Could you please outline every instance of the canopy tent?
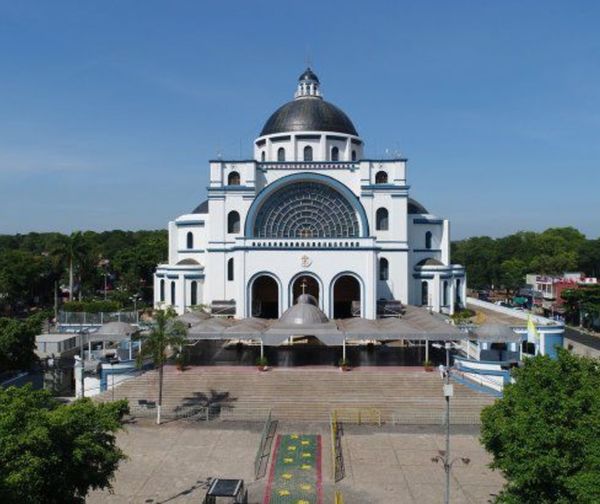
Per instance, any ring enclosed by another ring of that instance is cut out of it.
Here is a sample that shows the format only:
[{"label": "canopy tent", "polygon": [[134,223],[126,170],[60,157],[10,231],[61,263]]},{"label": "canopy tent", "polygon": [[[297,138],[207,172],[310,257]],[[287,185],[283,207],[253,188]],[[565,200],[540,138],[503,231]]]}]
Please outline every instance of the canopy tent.
[{"label": "canopy tent", "polygon": [[501,324],[489,324],[486,324],[473,328],[469,330],[471,337],[470,339],[479,341],[499,343],[516,342],[522,342],[522,336],[513,331],[513,330],[510,326]]}]

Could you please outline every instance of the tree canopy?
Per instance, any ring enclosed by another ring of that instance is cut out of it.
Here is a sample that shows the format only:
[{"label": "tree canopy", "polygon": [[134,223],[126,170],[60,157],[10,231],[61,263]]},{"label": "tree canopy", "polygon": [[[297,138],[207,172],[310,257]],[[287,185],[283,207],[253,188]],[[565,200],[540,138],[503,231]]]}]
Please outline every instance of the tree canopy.
[{"label": "tree canopy", "polygon": [[29,369],[36,359],[34,351],[35,347],[35,337],[40,331],[45,313],[40,313],[25,320],[21,320],[6,318],[0,318],[0,371],[25,370]]},{"label": "tree canopy", "polygon": [[549,274],[561,274],[567,271],[581,271],[590,276],[600,275],[600,239],[589,240],[575,228],[566,227],[562,228],[550,228],[540,233],[523,231],[504,237],[495,239],[488,237],[474,237],[452,243],[452,262],[463,264],[466,268],[470,287],[477,289],[488,288],[492,286],[513,289],[524,283],[524,275],[528,273]]},{"label": "tree canopy", "polygon": [[526,359],[523,367],[514,371],[515,383],[505,386],[504,396],[482,411],[482,443],[493,456],[492,466],[502,471],[508,482],[496,502],[520,504],[547,504],[600,503],[600,361],[573,355],[561,349],[556,360],[543,356]]},{"label": "tree canopy", "polygon": [[95,403],[88,399],[79,400],[69,405],[63,405],[54,400],[47,391],[35,391],[28,387],[0,389],[0,502],[10,503],[51,504],[83,502],[89,491],[95,489],[110,488],[111,480],[116,469],[125,456],[116,444],[115,433],[122,428],[122,419],[128,410],[126,400],[109,403]]}]

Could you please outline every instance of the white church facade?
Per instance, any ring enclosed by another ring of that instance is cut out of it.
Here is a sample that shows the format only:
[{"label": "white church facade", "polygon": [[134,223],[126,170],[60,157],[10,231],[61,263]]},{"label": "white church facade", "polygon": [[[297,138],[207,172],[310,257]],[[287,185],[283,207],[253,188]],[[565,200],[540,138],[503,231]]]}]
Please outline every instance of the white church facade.
[{"label": "white church facade", "polygon": [[191,212],[180,216],[169,223],[169,245],[168,262],[157,267],[154,280],[154,301],[156,307],[172,305],[180,314],[198,304],[215,313],[226,313],[239,318],[278,318],[304,292],[313,296],[321,310],[331,319],[355,316],[374,319],[402,304],[425,306],[436,312],[451,313],[467,299],[465,269],[450,262],[450,227],[448,221],[431,214],[420,204],[409,197],[405,159],[369,159],[364,156],[364,144],[348,115],[321,97],[319,78],[308,68],[300,77],[294,100],[285,104],[271,115],[255,142],[253,160],[210,160],[210,181],[207,189],[208,199]]}]

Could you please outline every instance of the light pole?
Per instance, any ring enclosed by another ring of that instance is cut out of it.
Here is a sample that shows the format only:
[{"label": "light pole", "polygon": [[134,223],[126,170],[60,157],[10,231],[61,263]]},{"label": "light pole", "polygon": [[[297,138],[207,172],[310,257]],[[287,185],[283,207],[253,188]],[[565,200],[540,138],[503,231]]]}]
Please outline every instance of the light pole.
[{"label": "light pole", "polygon": [[84,336],[88,333],[88,329],[82,329],[79,331],[80,341],[80,359],[81,365],[80,376],[81,398],[85,398],[84,379],[85,362],[84,355]]},{"label": "light pole", "polygon": [[450,373],[452,368],[450,366],[450,351],[454,346],[453,342],[447,341],[443,346],[440,344],[432,344],[436,348],[444,348],[446,353],[446,366],[439,366],[444,380],[443,391],[446,403],[446,450],[440,451],[438,456],[431,458],[432,462],[441,462],[444,468],[446,481],[445,490],[445,495],[444,504],[450,504],[450,481],[451,469],[454,463],[459,460],[466,464],[470,463],[470,459],[463,457],[458,457],[452,460],[450,458],[450,399],[453,395],[453,386],[450,382]]},{"label": "light pole", "polygon": [[134,307],[134,311],[136,319],[136,322],[140,321],[138,320],[137,301],[142,298],[141,297],[139,294],[135,294],[129,298],[132,300]]}]

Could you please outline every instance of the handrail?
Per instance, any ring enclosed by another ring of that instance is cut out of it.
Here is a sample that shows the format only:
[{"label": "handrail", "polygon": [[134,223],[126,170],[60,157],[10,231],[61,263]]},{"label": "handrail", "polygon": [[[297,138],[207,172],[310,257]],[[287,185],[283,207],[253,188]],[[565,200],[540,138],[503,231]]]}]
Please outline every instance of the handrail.
[{"label": "handrail", "polygon": [[272,418],[272,412],[270,409],[267,418],[263,427],[260,441],[258,449],[255,458],[254,467],[255,475],[255,479],[259,479],[260,475],[260,471],[263,455],[267,442],[269,433],[271,428]]}]

